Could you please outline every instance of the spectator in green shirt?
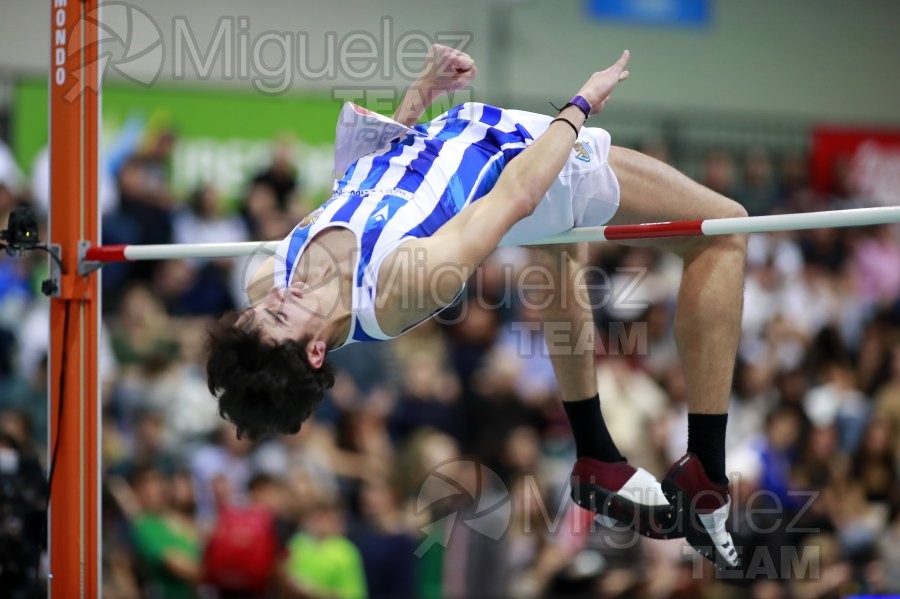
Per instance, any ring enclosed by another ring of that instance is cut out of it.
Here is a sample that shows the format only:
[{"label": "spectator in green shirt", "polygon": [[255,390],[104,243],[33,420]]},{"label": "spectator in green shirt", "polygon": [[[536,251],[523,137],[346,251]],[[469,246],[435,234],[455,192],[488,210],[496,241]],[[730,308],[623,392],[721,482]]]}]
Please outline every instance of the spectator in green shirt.
[{"label": "spectator in green shirt", "polygon": [[121,482],[111,481],[111,490],[129,518],[131,535],[137,560],[143,568],[147,583],[145,593],[147,597],[171,599],[193,599],[197,596],[196,587],[200,579],[200,561],[201,547],[197,532],[192,522],[171,509],[169,482],[159,471],[152,467],[143,467],[135,470],[131,478],[133,494]]},{"label": "spectator in green shirt", "polygon": [[361,556],[355,545],[344,536],[344,522],[341,506],[332,501],[323,501],[316,504],[309,512],[304,520],[305,531],[294,536],[287,547],[289,552],[287,571],[294,581],[312,595],[342,599],[363,599],[367,597],[366,581]]}]

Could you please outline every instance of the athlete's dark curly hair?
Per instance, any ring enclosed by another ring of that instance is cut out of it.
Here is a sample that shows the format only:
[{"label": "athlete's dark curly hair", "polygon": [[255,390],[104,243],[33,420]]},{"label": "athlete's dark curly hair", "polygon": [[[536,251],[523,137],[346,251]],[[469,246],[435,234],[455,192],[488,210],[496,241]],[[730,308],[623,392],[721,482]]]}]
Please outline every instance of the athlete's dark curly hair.
[{"label": "athlete's dark curly hair", "polygon": [[334,384],[333,369],[326,362],[317,370],[308,363],[303,342],[293,341],[277,344],[265,341],[261,336],[261,329],[252,322],[236,325],[240,312],[228,312],[209,329],[207,372],[209,391],[218,398],[219,415],[236,425],[238,437],[254,440],[277,434],[295,434],[322,400],[324,391]]}]

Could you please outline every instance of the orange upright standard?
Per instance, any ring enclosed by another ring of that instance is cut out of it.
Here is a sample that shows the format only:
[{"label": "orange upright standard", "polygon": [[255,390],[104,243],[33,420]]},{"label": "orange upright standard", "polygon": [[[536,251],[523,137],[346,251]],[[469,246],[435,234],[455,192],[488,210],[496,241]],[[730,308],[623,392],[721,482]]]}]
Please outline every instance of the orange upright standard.
[{"label": "orange upright standard", "polygon": [[81,277],[78,271],[79,242],[85,241],[97,246],[100,240],[98,201],[98,145],[100,89],[98,26],[100,11],[97,0],[50,0],[50,28],[49,117],[51,197],[49,235],[51,244],[58,249],[63,267],[50,305],[49,404],[50,423],[49,438],[51,478],[49,522],[49,591],[52,599],[100,598],[100,406],[97,376],[97,341],[99,337],[99,273]]}]

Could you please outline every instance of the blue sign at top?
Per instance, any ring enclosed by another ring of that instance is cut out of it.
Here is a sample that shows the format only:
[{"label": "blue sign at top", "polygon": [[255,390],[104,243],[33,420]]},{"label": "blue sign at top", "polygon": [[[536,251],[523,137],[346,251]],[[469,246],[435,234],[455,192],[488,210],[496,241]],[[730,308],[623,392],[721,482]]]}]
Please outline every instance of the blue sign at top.
[{"label": "blue sign at top", "polygon": [[639,24],[685,27],[705,27],[711,22],[711,15],[710,0],[585,0],[588,15],[596,19],[606,21],[616,21]]}]

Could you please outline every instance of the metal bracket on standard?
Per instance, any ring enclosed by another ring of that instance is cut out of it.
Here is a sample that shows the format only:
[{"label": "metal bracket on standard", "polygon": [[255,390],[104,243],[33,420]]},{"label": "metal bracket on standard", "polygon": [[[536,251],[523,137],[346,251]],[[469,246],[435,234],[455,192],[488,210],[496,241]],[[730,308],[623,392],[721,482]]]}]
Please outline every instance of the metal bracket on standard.
[{"label": "metal bracket on standard", "polygon": [[90,301],[92,297],[89,274],[98,269],[102,264],[95,262],[85,261],[83,257],[90,243],[85,241],[80,241],[78,249],[78,266],[76,274],[69,271],[64,272],[60,265],[61,253],[61,246],[57,244],[47,244],[47,250],[55,258],[50,261],[49,278],[42,283],[41,290],[48,297],[64,300],[77,301]]},{"label": "metal bracket on standard", "polygon": [[78,243],[78,267],[77,271],[79,275],[85,276],[100,269],[102,266],[102,262],[96,261],[86,260],[85,257],[87,251],[91,246],[91,242],[86,240],[80,240]]},{"label": "metal bracket on standard", "polygon": [[42,282],[41,290],[46,295],[50,297],[61,297],[62,273],[60,265],[61,253],[61,246],[58,244],[47,244],[47,251],[56,258],[50,260],[49,278]]}]

